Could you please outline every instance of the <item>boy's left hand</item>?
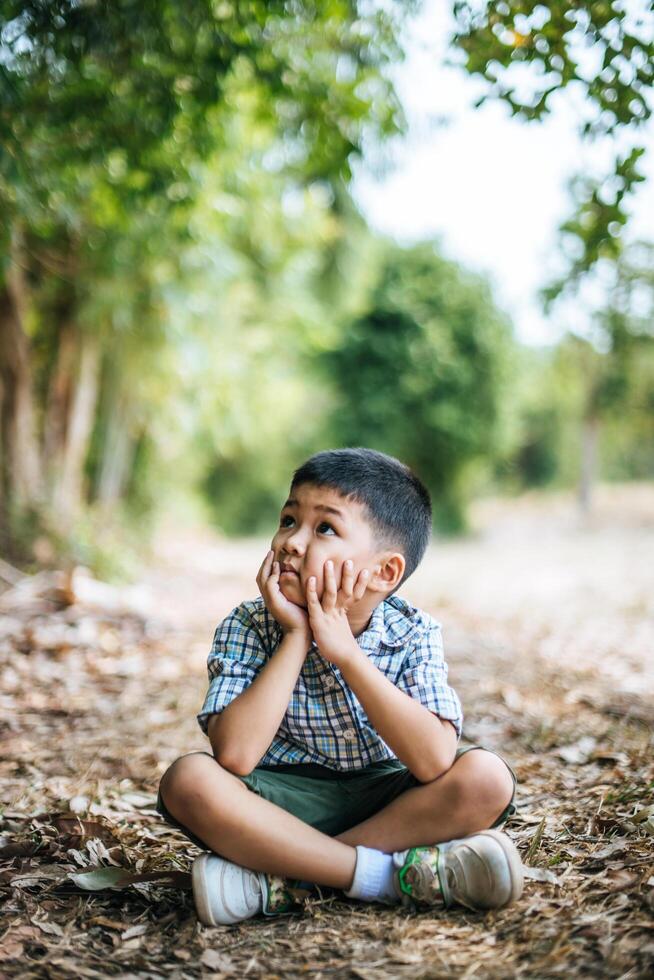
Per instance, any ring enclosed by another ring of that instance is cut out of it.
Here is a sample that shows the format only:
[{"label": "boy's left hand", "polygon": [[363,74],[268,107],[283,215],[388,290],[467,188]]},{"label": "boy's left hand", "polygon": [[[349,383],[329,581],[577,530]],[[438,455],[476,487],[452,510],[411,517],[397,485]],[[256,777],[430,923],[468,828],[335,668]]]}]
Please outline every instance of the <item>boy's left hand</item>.
[{"label": "boy's left hand", "polygon": [[318,598],[315,576],[308,579],[306,592],[309,620],[314,639],[322,656],[337,666],[344,664],[354,650],[358,648],[351,629],[347,614],[349,609],[362,598],[365,593],[369,577],[368,569],[361,569],[355,580],[352,560],[348,560],[343,564],[340,587],[337,587],[334,565],[332,561],[325,562],[323,580],[324,584],[322,600]]}]

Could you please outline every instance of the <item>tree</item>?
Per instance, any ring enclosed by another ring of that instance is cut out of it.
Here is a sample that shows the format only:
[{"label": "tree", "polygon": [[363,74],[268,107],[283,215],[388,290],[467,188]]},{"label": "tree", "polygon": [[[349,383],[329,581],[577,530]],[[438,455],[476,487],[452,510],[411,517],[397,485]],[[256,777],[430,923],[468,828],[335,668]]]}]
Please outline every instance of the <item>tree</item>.
[{"label": "tree", "polygon": [[[596,322],[601,356],[595,358],[595,370],[583,370],[586,381],[582,421],[582,468],[579,492],[582,509],[586,512],[590,509],[592,489],[596,476],[600,426],[620,416],[630,415],[629,424],[638,426],[651,412],[651,391],[654,387],[653,359],[654,355],[654,245],[634,242],[611,267],[612,282],[609,288],[607,304],[597,313]],[[650,427],[649,433],[641,429],[654,457],[654,438]],[[648,384],[643,385],[644,376],[648,375]]]},{"label": "tree", "polygon": [[74,511],[84,493],[83,472],[102,394],[103,366],[129,331],[158,343],[162,325],[153,312],[158,293],[157,268],[164,254],[179,255],[189,237],[185,221],[203,176],[203,161],[216,158],[225,146],[227,122],[238,110],[238,93],[250,92],[258,113],[274,129],[275,139],[265,165],[284,173],[291,184],[348,177],[350,156],[358,152],[367,132],[394,132],[401,122],[398,104],[382,68],[400,54],[396,40],[403,4],[376,8],[350,0],[322,7],[285,1],[212,4],[209,0],[191,0],[183,5],[150,1],[88,4],[7,0],[2,6],[0,30],[0,205],[6,220],[0,235],[0,510],[6,520],[14,510],[55,507],[62,518]]},{"label": "tree", "polygon": [[494,305],[487,284],[441,257],[431,243],[406,249],[386,243],[378,262],[376,279],[361,315],[343,325],[341,340],[320,359],[336,395],[330,422],[333,443],[340,445],[368,445],[397,456],[416,469],[434,494],[436,523],[442,528],[455,529],[462,525],[466,483],[473,468],[492,459],[503,437],[503,390],[511,360],[512,343],[509,323]]},{"label": "tree", "polygon": [[478,106],[491,97],[505,103],[516,118],[539,122],[553,112],[562,94],[576,95],[582,112],[580,135],[586,141],[610,140],[612,145],[630,147],[614,151],[614,168],[601,179],[590,180],[582,174],[573,183],[577,213],[563,225],[564,236],[575,238],[569,268],[559,282],[559,290],[587,272],[601,257],[615,258],[620,249],[620,234],[628,220],[627,199],[643,176],[637,167],[645,149],[639,140],[643,125],[652,115],[652,85],[654,81],[654,20],[651,0],[636,0],[628,5],[618,0],[573,3],[563,0],[458,0],[454,4],[456,27],[452,42],[463,53],[465,70],[484,79],[489,89],[478,101]]},{"label": "tree", "polygon": [[570,182],[574,211],[560,228],[564,266],[562,273],[542,290],[545,309],[551,311],[559,299],[578,293],[583,283],[594,277],[607,298],[595,317],[590,343],[597,343],[605,356],[597,357],[581,342],[569,346],[579,354],[578,365],[586,387],[585,408],[582,414],[579,497],[582,510],[589,510],[595,476],[600,422],[610,405],[614,411],[629,388],[626,372],[634,363],[630,333],[632,318],[620,313],[625,269],[620,265],[628,224],[630,195],[644,178],[640,166],[645,150],[641,140],[643,126],[651,117],[654,74],[654,8],[649,0],[635,0],[629,5],[618,0],[572,3],[567,0],[478,0],[460,0],[453,5],[457,27],[453,42],[464,53],[466,70],[485,79],[489,90],[478,102],[494,97],[509,106],[512,114],[529,122],[540,121],[553,111],[562,94],[575,95],[581,108],[580,136],[585,142],[606,142],[613,148],[613,168],[603,174],[576,174]]},{"label": "tree", "polygon": [[654,245],[634,242],[625,249],[618,261],[610,266],[611,281],[606,283],[607,302],[594,313],[593,331],[587,338],[568,332],[554,348],[523,353],[515,431],[509,455],[500,462],[500,475],[513,486],[522,487],[557,483],[564,486],[577,479],[580,506],[585,514],[590,508],[596,475],[599,469],[608,477],[621,479],[652,478],[654,469]]}]

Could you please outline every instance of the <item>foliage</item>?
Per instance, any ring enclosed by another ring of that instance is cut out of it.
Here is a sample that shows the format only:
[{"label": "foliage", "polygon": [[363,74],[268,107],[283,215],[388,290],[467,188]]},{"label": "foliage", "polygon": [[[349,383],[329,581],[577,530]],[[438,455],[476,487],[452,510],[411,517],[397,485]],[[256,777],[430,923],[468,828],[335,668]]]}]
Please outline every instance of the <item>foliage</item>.
[{"label": "foliage", "polygon": [[570,403],[571,388],[557,370],[556,352],[551,349],[521,348],[516,354],[517,367],[513,380],[514,409],[510,414],[508,435],[504,451],[496,456],[494,463],[494,477],[501,488],[513,492],[535,487],[543,487],[562,481],[562,429],[573,408]]},{"label": "foliage", "polygon": [[513,351],[508,322],[494,305],[487,285],[440,256],[432,244],[422,244],[406,250],[388,243],[379,260],[376,279],[363,311],[343,328],[339,341],[319,359],[337,401],[329,423],[334,445],[365,444],[399,456],[419,473],[434,494],[436,523],[442,528],[452,530],[463,525],[463,505],[474,468],[492,459],[502,443],[506,384]]},{"label": "foliage", "polygon": [[390,84],[380,75],[380,67],[400,55],[396,40],[401,4],[380,8],[348,1],[318,6],[278,1],[238,4],[191,0],[186,4],[123,1],[99,6],[64,2],[10,2],[3,4],[0,137],[3,148],[0,164],[4,194],[21,214],[31,203],[30,218],[40,204],[43,218],[72,219],[70,199],[80,175],[96,166],[116,199],[132,205],[145,197],[180,202],[193,193],[193,164],[211,155],[221,144],[220,110],[229,110],[226,79],[236,75],[262,94],[259,110],[288,137],[287,159],[298,175],[313,178],[348,172],[348,157],[357,150],[365,130],[392,131],[398,126],[399,109]]},{"label": "foliage", "polygon": [[[341,220],[335,212],[332,191],[320,182],[306,188],[291,187],[281,174],[267,171],[252,153],[246,166],[239,159],[244,140],[253,138],[249,120],[242,118],[234,124],[225,171],[207,168],[202,193],[189,223],[193,240],[184,253],[183,276],[166,289],[167,318],[173,330],[171,366],[176,365],[167,382],[177,392],[176,409],[183,419],[183,426],[169,416],[153,422],[166,469],[174,458],[178,477],[181,469],[191,492],[199,487],[206,502],[206,514],[223,530],[239,533],[267,528],[274,521],[292,469],[321,443],[325,397],[307,368],[307,355],[337,330],[337,312],[342,305],[343,280],[339,272],[329,286],[325,270],[354,231],[350,217]],[[362,253],[357,264],[349,266],[351,283],[365,262]],[[339,200],[347,193],[340,187]]]},{"label": "foliage", "polygon": [[600,472],[612,479],[650,478],[654,472],[654,245],[636,242],[628,247],[616,262],[605,268],[607,304],[596,312],[593,333],[587,338],[568,333],[556,347],[548,351],[521,354],[522,368],[510,451],[498,463],[498,474],[503,481],[518,488],[549,484],[568,485],[575,480],[582,423],[601,423],[599,454]]},{"label": "foliage", "polygon": [[[2,469],[0,507],[7,514],[34,507],[66,522],[93,497],[115,501],[130,489],[146,508],[163,461],[151,453],[170,410],[164,401],[181,388],[174,363],[183,340],[168,314],[171,281],[181,290],[188,274],[188,254],[195,254],[194,222],[207,177],[236,211],[225,211],[211,246],[216,254],[242,252],[252,284],[281,275],[287,259],[272,230],[262,235],[272,193],[277,203],[309,186],[330,196],[330,184],[349,176],[350,160],[368,136],[397,132],[402,114],[384,68],[402,55],[396,36],[411,4],[372,5],[349,0],[316,7],[287,2],[232,4],[195,0],[183,5],[123,0],[116,5],[64,3],[3,3],[0,27],[0,205],[6,218],[0,233],[0,294],[24,351],[18,376],[13,365],[0,362],[9,394],[0,400],[1,432],[30,432],[29,457],[44,465],[38,479],[12,482],[19,436],[6,443],[13,455]],[[93,345],[88,359],[85,433],[71,450],[70,435],[81,430],[74,412],[80,389],[83,351]],[[78,500],[61,478],[73,461],[84,466],[83,492]],[[253,199],[244,222],[238,198],[245,182]],[[145,480],[135,487],[129,473],[140,467]]]},{"label": "foliage", "polygon": [[453,40],[463,55],[466,71],[483,78],[489,88],[477,104],[494,97],[507,105],[513,115],[528,121],[540,121],[553,111],[563,91],[577,99],[581,114],[580,128],[583,139],[597,140],[605,138],[622,147],[626,142],[630,148],[616,152],[613,168],[602,180],[580,178],[573,183],[577,214],[563,225],[564,236],[575,238],[569,272],[558,283],[558,290],[593,266],[602,256],[615,257],[619,250],[619,234],[628,219],[627,199],[643,176],[637,166],[644,150],[638,141],[641,127],[652,115],[652,84],[654,80],[654,16],[649,0],[625,4],[618,0],[597,0],[591,3],[571,3],[567,0],[457,0],[454,5],[456,31]]}]

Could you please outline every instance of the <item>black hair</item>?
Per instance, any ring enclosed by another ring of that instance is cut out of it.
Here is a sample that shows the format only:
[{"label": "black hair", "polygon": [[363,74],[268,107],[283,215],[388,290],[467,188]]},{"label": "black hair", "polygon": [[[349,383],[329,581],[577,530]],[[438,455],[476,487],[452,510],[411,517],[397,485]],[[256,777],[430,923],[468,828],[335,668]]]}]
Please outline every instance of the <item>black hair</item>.
[{"label": "black hair", "polygon": [[400,584],[410,576],[421,561],[429,542],[432,524],[432,513],[429,492],[409,467],[393,457],[372,449],[359,447],[327,450],[316,453],[295,471],[291,483],[291,490],[305,484],[331,488],[346,498],[357,501],[364,506],[373,530],[379,544],[398,548],[403,554],[406,564],[405,572]]}]

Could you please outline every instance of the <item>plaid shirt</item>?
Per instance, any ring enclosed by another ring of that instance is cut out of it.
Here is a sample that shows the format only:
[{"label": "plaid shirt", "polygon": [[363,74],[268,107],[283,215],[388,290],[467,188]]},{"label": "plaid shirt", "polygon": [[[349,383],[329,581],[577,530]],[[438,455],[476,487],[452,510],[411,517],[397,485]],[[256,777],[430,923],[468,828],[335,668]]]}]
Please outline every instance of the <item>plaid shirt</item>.
[{"label": "plaid shirt", "polygon": [[[336,666],[325,660],[314,643],[309,650],[279,729],[259,765],[315,763],[340,771],[357,770],[378,761],[398,758],[371,725],[361,705]],[[357,637],[358,645],[392,683],[443,719],[450,720],[461,735],[462,713],[459,699],[447,682],[447,666],[444,659],[440,626],[432,617],[393,595],[376,606],[367,630]],[[282,641],[282,630],[267,609],[262,598],[240,604],[217,627],[208,661],[209,687],[198,721],[206,734],[209,717],[223,709],[249,686]]]}]

